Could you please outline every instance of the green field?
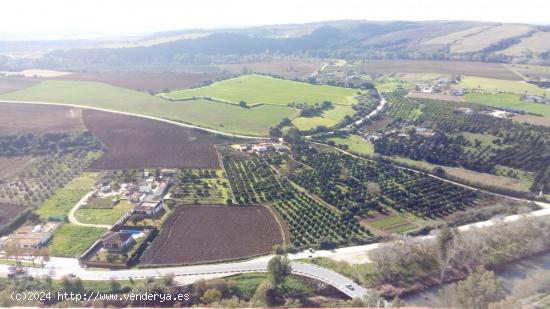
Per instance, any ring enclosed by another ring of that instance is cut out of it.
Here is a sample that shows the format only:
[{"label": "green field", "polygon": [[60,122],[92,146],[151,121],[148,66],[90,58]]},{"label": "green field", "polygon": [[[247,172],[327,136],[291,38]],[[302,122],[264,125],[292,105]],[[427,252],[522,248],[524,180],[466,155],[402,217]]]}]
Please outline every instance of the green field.
[{"label": "green field", "polygon": [[349,151],[354,152],[360,154],[370,155],[374,154],[374,145],[368,141],[363,140],[361,136],[357,135],[350,135],[345,138],[336,137],[328,139],[334,141],[337,145],[340,144],[347,145]]},{"label": "green field", "polygon": [[339,105],[352,105],[355,101],[354,97],[357,90],[346,88],[323,85],[314,85],[306,83],[280,79],[259,75],[248,75],[246,76],[220,81],[208,86],[192,89],[179,90],[160,95],[165,97],[177,99],[186,99],[196,97],[207,97],[237,104],[242,100],[246,102],[250,106],[254,106],[258,104],[272,104],[285,106],[292,102],[313,104],[327,100]]},{"label": "green field", "polygon": [[[124,200],[119,203],[111,208],[80,208],[75,212],[75,216],[78,221],[82,223],[93,224],[108,225],[112,225],[122,217],[128,210],[132,208],[132,204],[126,200]],[[112,201],[109,197],[108,202]]]},{"label": "green field", "polygon": [[538,114],[542,115],[544,117],[550,117],[550,106],[542,104],[534,103],[530,103],[521,101],[521,95],[508,93],[487,94],[475,93],[469,93],[464,95],[464,100],[469,102],[476,103],[493,107],[498,108],[510,108],[522,110],[526,112]]},{"label": "green field", "polygon": [[206,100],[195,100],[180,102],[172,102],[144,93],[96,82],[49,80],[22,90],[0,95],[0,99],[28,101],[41,101],[72,104],[152,116],[188,123],[208,128],[231,133],[263,136],[267,135],[270,127],[278,123],[285,117],[293,119],[299,115],[297,110],[286,106],[264,105],[251,108],[243,108],[231,104],[219,103]]},{"label": "green field", "polygon": [[479,90],[491,92],[505,92],[519,94],[524,94],[543,95],[545,94],[550,95],[550,92],[529,83],[521,81],[504,80],[469,76],[467,76],[462,79],[458,85],[452,86],[455,88],[477,89]]},{"label": "green field", "polygon": [[66,216],[71,208],[87,193],[91,190],[96,180],[97,173],[84,173],[70,181],[67,185],[57,191],[36,210],[36,213],[43,219],[47,219],[52,216]]},{"label": "green field", "polygon": [[330,127],[335,125],[339,123],[346,115],[350,115],[350,116],[354,114],[354,110],[349,106],[336,105],[331,109],[324,112],[321,116],[311,117],[299,117],[293,120],[292,122],[294,126],[301,130],[309,130],[321,125],[323,126]]},{"label": "green field", "polygon": [[394,215],[378,219],[368,222],[368,225],[388,232],[395,233],[401,233],[417,228],[417,226],[408,219],[401,215]]},{"label": "green field", "polygon": [[48,245],[51,256],[77,257],[93,244],[99,236],[100,236],[107,231],[105,229],[92,227],[85,227],[66,223],[57,229]]}]

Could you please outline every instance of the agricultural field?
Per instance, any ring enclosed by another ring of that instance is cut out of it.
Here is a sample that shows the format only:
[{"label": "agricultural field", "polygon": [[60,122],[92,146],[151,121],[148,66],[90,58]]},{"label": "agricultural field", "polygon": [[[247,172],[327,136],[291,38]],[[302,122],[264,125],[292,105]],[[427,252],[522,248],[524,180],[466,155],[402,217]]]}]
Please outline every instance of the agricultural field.
[{"label": "agricultural field", "polygon": [[36,84],[41,80],[35,79],[16,76],[3,76],[2,77],[0,73],[0,94],[6,93],[26,88]]},{"label": "agricultural field", "polygon": [[0,99],[11,100],[55,102],[85,106],[157,117],[190,124],[231,133],[264,136],[268,134],[269,128],[277,124],[284,118],[293,119],[298,116],[298,110],[285,106],[264,105],[251,108],[244,108],[230,104],[201,100],[193,100],[182,102],[172,102],[141,92],[113,86],[98,82],[48,80],[23,90],[0,95]]},{"label": "agricultural field", "polygon": [[167,72],[163,73],[143,72],[75,72],[69,75],[62,76],[54,78],[60,80],[85,81],[99,82],[118,87],[126,88],[142,92],[165,92],[168,90],[182,89],[202,86],[225,76],[223,73],[173,73]]},{"label": "agricultural field", "polygon": [[15,157],[0,157],[0,180],[5,180],[16,176],[20,173],[26,168],[30,166],[37,161],[42,158],[39,156],[17,156]]},{"label": "agricultural field", "polygon": [[99,155],[98,153],[51,155],[45,156],[28,166],[15,176],[3,181],[0,185],[0,202],[8,203],[23,204],[31,206],[37,206],[48,199],[53,194],[55,190],[63,186],[72,179],[78,175],[92,163]]},{"label": "agricultural field", "polygon": [[523,76],[527,80],[537,80],[546,79],[550,78],[550,66],[527,65],[525,64],[504,64],[507,68]]},{"label": "agricultural field", "polygon": [[383,94],[386,99],[388,103],[388,107],[385,112],[385,116],[395,119],[402,120],[414,120],[422,115],[422,110],[420,105],[415,101],[407,98],[400,95],[395,92],[388,93]]},{"label": "agricultural field", "polygon": [[105,233],[105,228],[85,227],[67,223],[65,223],[54,232],[53,238],[49,241],[48,246],[49,251],[52,256],[71,257],[78,257],[96,241],[98,237]]},{"label": "agricultural field", "polygon": [[527,94],[536,95],[550,95],[550,92],[535,85],[522,81],[515,81],[481,77],[469,76],[464,76],[457,85],[453,85],[454,88],[460,88],[469,89],[486,92],[496,93],[501,92],[518,94],[523,95]]},{"label": "agricultural field", "polygon": [[[529,192],[538,193],[542,187],[544,192],[550,188],[550,173],[548,166],[546,153],[550,144],[548,128],[510,119],[495,117],[489,113],[493,110],[480,104],[422,99],[405,99],[399,93],[386,94],[390,106],[385,112],[385,116],[393,118],[394,122],[390,125],[392,130],[374,142],[375,152],[382,155],[396,157],[406,157],[412,160],[448,167],[440,172],[448,172],[449,176],[464,179],[469,183],[520,196],[529,196]],[[535,177],[524,178],[520,175],[531,172]],[[420,111],[419,116],[412,117],[414,109]],[[498,166],[507,168],[505,173],[499,172]],[[460,110],[468,107],[470,112],[465,113]],[[418,133],[420,129],[426,133]]]},{"label": "agricultural field", "polygon": [[148,119],[90,110],[85,110],[83,115],[86,127],[102,142],[106,149],[105,154],[92,164],[91,169],[122,169],[162,167],[215,168],[220,166],[214,144],[227,143],[228,139],[223,139],[206,133]]},{"label": "agricultural field", "polygon": [[506,176],[505,174],[495,175],[487,173],[483,173],[474,171],[460,167],[452,167],[434,164],[423,161],[413,160],[397,156],[389,158],[389,159],[401,164],[422,170],[433,172],[434,168],[439,167],[443,169],[447,175],[461,179],[478,186],[490,187],[505,188],[522,192],[528,192],[532,184],[533,178],[514,178]]},{"label": "agricultural field", "polygon": [[321,63],[315,60],[303,59],[294,60],[294,59],[280,59],[268,61],[244,63],[226,64],[217,65],[224,72],[228,72],[232,74],[255,73],[281,76],[286,79],[300,78],[307,77],[321,67]]},{"label": "agricultural field", "polygon": [[118,221],[121,217],[133,207],[131,203],[126,200],[121,200],[117,205],[112,205],[112,198],[103,198],[104,202],[109,203],[111,207],[108,208],[104,207],[104,203],[99,203],[102,205],[94,205],[93,203],[89,203],[86,207],[81,207],[75,212],[75,216],[78,222],[89,224],[108,225],[112,225]]},{"label": "agricultural field", "polygon": [[31,133],[35,134],[56,133],[85,130],[82,124],[81,111],[80,109],[68,107],[27,104],[0,103],[0,133]]},{"label": "agricultural field", "polygon": [[286,106],[291,102],[302,103],[306,102],[311,105],[325,101],[330,101],[338,105],[350,105],[355,102],[354,97],[357,90],[345,88],[323,85],[314,85],[306,83],[280,79],[259,75],[249,75],[221,81],[208,86],[192,89],[176,91],[160,95],[164,97],[175,99],[190,99],[196,97],[206,97],[227,102],[238,105],[240,101],[244,101],[250,106],[254,106],[262,104],[268,104]]},{"label": "agricultural field", "polygon": [[419,228],[411,219],[404,215],[392,215],[390,216],[383,216],[379,218],[372,220],[365,220],[364,224],[368,227],[371,227],[377,230],[389,233],[402,233]]},{"label": "agricultural field", "polygon": [[192,170],[179,170],[170,191],[170,195],[175,204],[180,205],[187,204],[226,204],[231,195],[228,181],[223,175],[223,171],[214,169],[194,169]]},{"label": "agricultural field", "polygon": [[541,104],[537,103],[533,103],[523,102],[521,99],[521,95],[518,94],[506,93],[486,94],[484,93],[469,93],[464,95],[464,99],[465,101],[498,108],[508,108],[522,110],[528,113],[532,113],[541,115],[545,118],[550,118],[550,105]]},{"label": "agricultural field", "polygon": [[347,214],[365,218],[394,211],[413,214],[418,217],[428,219],[437,219],[455,211],[467,209],[479,203],[484,197],[477,192],[453,185],[421,174],[406,170],[398,169],[391,165],[379,162],[356,159],[341,153],[332,151],[323,152],[305,145],[294,146],[292,155],[311,168],[299,170],[288,178],[328,203],[335,206],[341,211]]},{"label": "agricultural field", "polygon": [[292,124],[296,127],[301,130],[309,130],[321,126],[331,127],[336,125],[346,116],[351,116],[356,112],[349,106],[335,105],[330,109],[323,112],[321,116],[307,117],[299,117],[292,120]]},{"label": "agricultural field", "polygon": [[329,66],[326,70],[330,72],[341,70],[353,70],[362,71],[366,74],[373,74],[371,73],[384,74],[417,73],[424,74],[428,72],[440,74],[477,76],[490,78],[510,80],[521,80],[521,78],[502,64],[496,63],[465,61],[422,60],[371,60],[367,62],[343,66]]},{"label": "agricultural field", "polygon": [[277,175],[265,159],[247,157],[225,152],[224,166],[237,202],[242,205],[266,203],[272,207],[288,225],[292,245],[299,248],[305,248],[309,246],[327,247],[357,243],[370,237],[367,231],[361,228],[356,220],[351,216],[345,216],[336,209],[327,205],[293,186],[288,180]]},{"label": "agricultural field", "polygon": [[209,262],[240,258],[272,252],[273,246],[282,244],[283,240],[281,229],[271,213],[267,208],[260,206],[234,207],[210,205],[201,206],[179,206],[164,225],[160,233],[145,252],[140,263],[144,265],[181,264],[189,264],[201,262]]},{"label": "agricultural field", "polygon": [[22,205],[4,203],[0,203],[0,227],[2,227],[13,219],[15,218],[21,213],[27,209],[27,207]]},{"label": "agricultural field", "polygon": [[374,154],[374,146],[370,141],[364,140],[361,136],[352,134],[345,137],[339,137],[329,138],[328,140],[334,142],[338,147],[342,148],[341,145],[344,145],[344,148],[351,152],[363,155],[370,155]]},{"label": "agricultural field", "polygon": [[86,172],[76,177],[69,182],[63,187],[55,191],[56,192],[35,211],[41,218],[46,220],[49,218],[63,218],[68,214],[71,208],[75,206],[78,201],[94,188],[98,173]]}]

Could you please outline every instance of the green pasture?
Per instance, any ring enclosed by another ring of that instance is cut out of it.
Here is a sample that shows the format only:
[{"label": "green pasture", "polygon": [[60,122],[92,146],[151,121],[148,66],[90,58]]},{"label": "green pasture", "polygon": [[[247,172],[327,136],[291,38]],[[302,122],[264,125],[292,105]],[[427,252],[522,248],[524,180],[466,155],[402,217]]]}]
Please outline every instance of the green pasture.
[{"label": "green pasture", "polygon": [[469,102],[476,103],[497,108],[509,108],[522,110],[529,113],[533,113],[542,115],[544,117],[550,117],[550,106],[544,104],[523,102],[521,99],[521,95],[508,93],[485,94],[481,93],[469,93],[464,95],[464,100]]},{"label": "green pasture", "polygon": [[350,135],[344,138],[338,137],[328,139],[334,141],[337,145],[340,144],[346,145],[349,147],[348,150],[355,153],[367,155],[371,155],[374,154],[374,146],[371,142],[363,140],[362,136],[356,135]]},{"label": "green pasture", "polygon": [[[132,204],[126,200],[124,200],[119,203],[111,208],[80,208],[75,212],[75,216],[78,221],[82,223],[92,224],[107,225],[112,225],[122,217],[126,212],[132,208]],[[110,201],[112,199],[107,199]]]},{"label": "green pasture", "polygon": [[77,257],[81,254],[93,244],[99,236],[100,236],[107,231],[105,229],[92,227],[85,227],[66,223],[64,224],[56,230],[51,241],[49,242],[48,247],[51,255],[54,256],[73,257]]},{"label": "green pasture", "polygon": [[267,135],[270,127],[278,123],[285,117],[292,119],[298,116],[298,110],[285,106],[263,105],[251,108],[242,108],[238,106],[204,100],[196,100],[173,102],[144,93],[96,82],[48,80],[34,86],[21,90],[2,95],[0,99],[9,100],[32,101],[41,101],[79,105],[157,117],[197,125],[203,127],[230,133],[263,136]]},{"label": "green pasture", "polygon": [[292,122],[294,126],[301,130],[309,130],[314,128],[318,126],[324,126],[329,127],[333,126],[337,124],[347,115],[353,115],[354,111],[351,106],[335,105],[331,110],[325,111],[322,115],[314,117],[301,117],[295,118]]},{"label": "green pasture", "polygon": [[535,85],[522,81],[505,80],[470,76],[464,76],[459,84],[452,86],[456,88],[477,89],[478,90],[496,93],[501,92],[520,94],[544,95],[545,94],[550,95],[550,92],[538,87]]},{"label": "green pasture", "polygon": [[335,104],[350,105],[355,102],[354,97],[357,91],[353,89],[324,85],[318,85],[275,78],[259,75],[248,75],[246,76],[220,81],[208,86],[192,89],[178,90],[165,94],[160,95],[162,96],[175,99],[187,99],[195,97],[207,97],[237,104],[241,101],[245,101],[250,106],[254,106],[260,104],[272,104],[285,106],[292,102],[313,104],[327,100]]}]

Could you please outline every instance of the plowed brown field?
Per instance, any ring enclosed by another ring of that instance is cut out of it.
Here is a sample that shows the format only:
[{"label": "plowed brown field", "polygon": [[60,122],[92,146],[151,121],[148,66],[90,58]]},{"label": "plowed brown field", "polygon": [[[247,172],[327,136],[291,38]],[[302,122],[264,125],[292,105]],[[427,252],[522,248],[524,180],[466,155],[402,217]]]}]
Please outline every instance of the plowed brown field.
[{"label": "plowed brown field", "polygon": [[83,110],[84,125],[107,147],[105,153],[102,157],[92,164],[91,169],[112,169],[164,167],[169,168],[216,168],[220,166],[214,144],[225,143],[226,139],[219,138],[203,132],[144,118],[129,116],[91,110]]},{"label": "plowed brown field", "polygon": [[282,236],[279,226],[268,209],[261,206],[211,206],[180,206],[165,223],[159,235],[145,253],[142,260],[141,264],[186,264],[202,262],[208,262],[239,258],[267,253],[271,252],[274,245],[282,243]]}]

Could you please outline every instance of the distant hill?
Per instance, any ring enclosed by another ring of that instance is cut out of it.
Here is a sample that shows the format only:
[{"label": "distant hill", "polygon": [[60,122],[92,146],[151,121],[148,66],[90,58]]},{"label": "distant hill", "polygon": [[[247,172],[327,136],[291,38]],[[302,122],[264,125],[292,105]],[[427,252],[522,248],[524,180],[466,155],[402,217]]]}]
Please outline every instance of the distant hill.
[{"label": "distant hill", "polygon": [[389,22],[347,21],[287,25],[277,25],[234,29],[173,31],[153,34],[139,39],[126,45],[122,44],[111,47],[82,48],[58,50],[48,53],[38,60],[37,64],[44,66],[66,66],[77,67],[94,65],[131,67],[145,64],[152,65],[204,64],[220,62],[242,61],[244,57],[256,55],[290,55],[325,58],[364,59],[443,59],[542,64],[550,64],[550,28],[536,25],[456,21],[439,21],[417,22],[399,21]]}]

